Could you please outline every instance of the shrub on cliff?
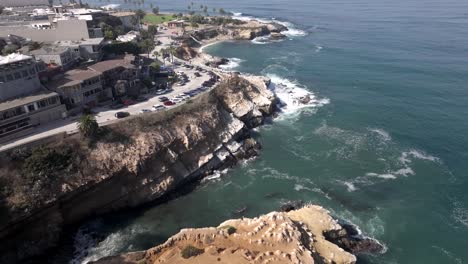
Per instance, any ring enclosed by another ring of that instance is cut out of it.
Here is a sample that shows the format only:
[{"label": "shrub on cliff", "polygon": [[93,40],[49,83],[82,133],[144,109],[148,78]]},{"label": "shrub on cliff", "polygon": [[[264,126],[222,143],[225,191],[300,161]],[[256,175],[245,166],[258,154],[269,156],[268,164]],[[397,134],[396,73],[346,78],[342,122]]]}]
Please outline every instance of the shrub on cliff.
[{"label": "shrub on cliff", "polygon": [[70,166],[72,160],[73,154],[73,149],[66,147],[59,149],[53,149],[45,147],[40,147],[35,149],[34,149],[29,157],[25,159],[23,166],[23,171],[26,177],[32,180],[36,180],[40,178],[49,177],[59,173],[65,169]]},{"label": "shrub on cliff", "polygon": [[225,226],[222,226],[221,229],[226,229],[227,233],[230,235],[236,232],[238,230],[234,227],[229,225]]},{"label": "shrub on cliff", "polygon": [[204,249],[200,249],[190,245],[188,245],[182,250],[181,254],[184,259],[187,259],[191,257],[197,256],[204,253]]},{"label": "shrub on cliff", "polygon": [[78,124],[78,128],[81,133],[86,137],[92,138],[93,137],[97,135],[99,128],[99,126],[94,116],[87,114],[88,115],[84,115],[79,119]]}]

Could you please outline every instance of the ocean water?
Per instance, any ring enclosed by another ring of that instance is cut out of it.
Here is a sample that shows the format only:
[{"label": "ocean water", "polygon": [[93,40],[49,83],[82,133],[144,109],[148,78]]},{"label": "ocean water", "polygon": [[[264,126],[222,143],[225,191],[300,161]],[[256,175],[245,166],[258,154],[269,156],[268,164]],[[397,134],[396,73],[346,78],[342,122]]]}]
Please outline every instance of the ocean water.
[{"label": "ocean water", "polygon": [[[118,213],[92,220],[80,227],[74,239],[75,253],[67,258],[73,263],[82,263],[109,255],[148,248],[162,242],[182,228],[212,226],[236,215],[236,209],[247,207],[246,216],[254,216],[277,209],[283,201],[299,199],[326,207],[336,216],[357,224],[364,233],[381,241],[388,249],[383,255],[360,255],[358,263],[468,263],[468,0],[346,0],[272,0],[247,1],[209,0],[194,3],[228,10],[245,19],[254,17],[287,23],[291,28],[285,41],[271,43],[264,39],[215,45],[205,48],[208,53],[234,59],[225,69],[270,76],[281,99],[288,104],[278,119],[256,131],[256,136],[264,147],[261,156],[228,171],[220,172],[204,181],[192,192],[162,205]],[[162,11],[184,11],[188,5],[186,1],[162,1],[156,1]],[[308,94],[314,99],[308,107],[295,107],[291,94]],[[151,1],[145,0],[146,9]]]}]

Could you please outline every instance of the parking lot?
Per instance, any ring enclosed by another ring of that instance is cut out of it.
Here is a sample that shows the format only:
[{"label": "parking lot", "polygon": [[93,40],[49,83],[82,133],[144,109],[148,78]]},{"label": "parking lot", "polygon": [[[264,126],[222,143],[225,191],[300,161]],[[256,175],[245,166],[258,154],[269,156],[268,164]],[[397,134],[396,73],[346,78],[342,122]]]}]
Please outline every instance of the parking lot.
[{"label": "parking lot", "polygon": [[[118,112],[127,112],[131,115],[143,114],[146,112],[158,111],[152,107],[156,105],[165,106],[158,109],[159,110],[163,110],[166,108],[172,108],[184,103],[190,96],[185,96],[185,100],[179,100],[175,98],[189,92],[202,87],[204,82],[209,81],[211,77],[209,71],[199,71],[194,67],[192,70],[181,65],[174,67],[174,71],[179,74],[182,73],[186,75],[188,81],[182,87],[178,82],[173,85],[169,91],[163,94],[151,93],[143,96],[147,101],[137,103],[118,109],[112,109],[108,106],[94,109],[96,113],[96,119],[100,124],[117,119],[115,115]],[[170,100],[173,100],[175,104],[170,106],[160,101],[160,97],[166,97]],[[194,96],[202,92],[202,89],[191,93]],[[196,76],[196,74],[201,76]]]}]

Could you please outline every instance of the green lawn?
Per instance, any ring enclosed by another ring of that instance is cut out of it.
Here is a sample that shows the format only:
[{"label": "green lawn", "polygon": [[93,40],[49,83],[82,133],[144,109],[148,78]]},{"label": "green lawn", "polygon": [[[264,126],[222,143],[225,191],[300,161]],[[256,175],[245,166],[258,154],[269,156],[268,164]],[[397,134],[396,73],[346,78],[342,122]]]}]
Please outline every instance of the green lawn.
[{"label": "green lawn", "polygon": [[164,22],[170,21],[176,19],[176,16],[172,14],[162,14],[158,15],[152,14],[146,14],[144,18],[142,20],[143,23],[149,24],[158,25]]}]

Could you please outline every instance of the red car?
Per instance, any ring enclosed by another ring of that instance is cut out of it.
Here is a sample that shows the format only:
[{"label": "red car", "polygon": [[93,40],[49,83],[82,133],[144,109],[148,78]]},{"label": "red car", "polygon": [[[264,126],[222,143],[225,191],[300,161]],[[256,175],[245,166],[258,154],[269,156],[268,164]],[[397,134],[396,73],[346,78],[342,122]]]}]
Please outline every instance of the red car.
[{"label": "red car", "polygon": [[175,102],[169,100],[169,101],[164,102],[164,105],[167,106],[172,106],[176,104]]},{"label": "red car", "polygon": [[123,104],[126,105],[126,106],[135,104],[136,102],[132,100],[128,99],[126,100],[124,100]]}]

